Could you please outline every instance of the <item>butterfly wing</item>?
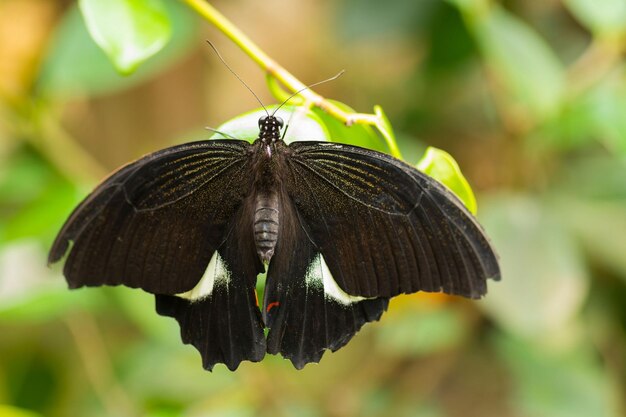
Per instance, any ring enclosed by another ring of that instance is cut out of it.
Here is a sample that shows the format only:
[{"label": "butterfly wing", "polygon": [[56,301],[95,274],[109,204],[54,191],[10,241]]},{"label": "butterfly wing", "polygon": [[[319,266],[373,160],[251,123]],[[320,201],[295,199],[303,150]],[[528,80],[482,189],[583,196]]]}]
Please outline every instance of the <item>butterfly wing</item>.
[{"label": "butterfly wing", "polygon": [[62,258],[72,243],[64,268],[64,274],[71,288],[89,286],[122,284],[160,294],[175,294],[187,291],[196,285],[215,251],[224,239],[225,228],[246,194],[249,186],[246,171],[248,162],[246,154],[249,144],[243,141],[224,140],[198,142],[177,146],[149,155],[122,168],[108,178],[75,209],[59,233],[50,251],[49,262],[54,263]]},{"label": "butterfly wing", "polygon": [[351,297],[339,289],[333,281],[323,256],[307,235],[306,226],[302,224],[295,209],[288,196],[282,194],[280,200],[280,236],[268,270],[265,292],[263,311],[266,326],[270,328],[267,341],[267,352],[274,354],[278,353],[290,360],[296,368],[300,369],[309,362],[319,362],[326,348],[335,351],[345,345],[359,330],[367,322],[378,320],[389,304],[387,298],[375,298]]},{"label": "butterfly wing", "polygon": [[284,179],[286,188],[315,248],[322,254],[335,281],[343,291],[353,296],[374,297],[391,297],[399,294],[421,291],[440,292],[478,298],[486,292],[486,282],[488,278],[498,279],[500,274],[496,255],[481,227],[458,199],[441,184],[412,167],[385,154],[348,145],[310,142],[295,142],[290,145],[291,153],[287,161],[289,168]]},{"label": "butterfly wing", "polygon": [[263,269],[256,252],[253,236],[253,200],[246,199],[228,225],[224,243],[215,252],[203,277],[193,290],[179,296],[163,295],[156,295],[156,307],[159,314],[175,318],[180,323],[181,337],[184,343],[192,344],[201,353],[204,369],[211,370],[216,363],[224,363],[231,370],[235,370],[243,360],[258,362],[265,356],[266,344],[262,319],[257,303],[255,291],[256,277]]},{"label": "butterfly wing", "polygon": [[63,270],[70,287],[123,284],[156,294],[156,307],[159,314],[173,317],[179,322],[183,341],[194,345],[201,353],[205,368],[211,370],[215,363],[224,363],[232,370],[243,360],[259,361],[263,358],[266,348],[261,315],[256,303],[254,290],[257,274],[264,269],[256,254],[253,241],[251,204],[245,200],[250,186],[248,142],[231,140],[187,143],[151,154],[122,168],[107,179],[78,206],[66,222],[56,239],[49,254],[49,263],[59,261],[72,245]]}]

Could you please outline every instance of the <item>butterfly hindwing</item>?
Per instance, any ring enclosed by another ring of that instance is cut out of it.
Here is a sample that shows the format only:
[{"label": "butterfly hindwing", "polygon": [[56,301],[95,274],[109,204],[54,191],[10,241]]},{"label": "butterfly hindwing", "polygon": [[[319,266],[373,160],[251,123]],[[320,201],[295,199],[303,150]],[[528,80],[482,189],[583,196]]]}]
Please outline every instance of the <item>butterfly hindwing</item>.
[{"label": "butterfly hindwing", "polygon": [[443,292],[477,298],[486,293],[486,278],[499,279],[499,269],[495,253],[480,226],[457,198],[441,184],[410,166],[387,155],[357,147],[330,143],[295,142],[290,145],[292,152],[284,178],[286,188],[303,220],[310,229],[309,237],[323,255],[339,286],[350,295],[369,297],[390,297],[403,293],[411,293],[419,291]]},{"label": "butterfly hindwing", "polygon": [[72,244],[64,268],[64,274],[71,288],[86,286],[123,284],[130,287],[138,287],[152,293],[171,295],[189,290],[198,282],[217,247],[223,242],[225,228],[246,194],[250,185],[248,176],[243,175],[249,167],[246,151],[250,145],[245,141],[224,140],[197,142],[173,147],[147,156],[122,168],[108,178],[76,208],[61,230],[50,251],[49,263],[60,260]]},{"label": "butterfly hindwing", "polygon": [[204,369],[211,370],[216,363],[224,363],[231,370],[235,370],[243,360],[258,362],[265,356],[266,344],[263,324],[255,293],[256,276],[264,270],[257,256],[252,236],[252,226],[251,205],[247,200],[233,218],[225,241],[213,255],[202,279],[194,288],[186,293],[175,296],[167,295],[156,295],[156,307],[159,314],[175,318],[180,324],[182,342],[191,344],[201,353]]},{"label": "butterfly hindwing", "polygon": [[302,224],[295,209],[287,196],[283,194],[281,200],[281,238],[277,244],[275,253],[269,267],[266,283],[263,311],[266,326],[270,328],[268,336],[268,353],[279,354],[288,359],[299,369],[311,362],[319,362],[326,348],[334,351],[345,345],[359,330],[367,322],[379,320],[382,314],[387,308],[388,298],[375,298],[351,297],[340,289],[333,280],[322,255],[307,236],[306,225]]}]

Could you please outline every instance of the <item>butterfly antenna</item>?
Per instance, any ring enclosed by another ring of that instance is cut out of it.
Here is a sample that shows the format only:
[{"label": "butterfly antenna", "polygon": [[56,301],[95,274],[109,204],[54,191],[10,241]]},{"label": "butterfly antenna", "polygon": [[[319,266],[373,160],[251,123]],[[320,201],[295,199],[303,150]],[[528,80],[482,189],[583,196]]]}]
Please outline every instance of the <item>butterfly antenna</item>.
[{"label": "butterfly antenna", "polygon": [[281,141],[284,141],[284,139],[286,136],[287,131],[295,115],[296,115],[297,109],[296,112],[291,112],[289,119],[285,125],[282,136],[281,137]]},{"label": "butterfly antenna", "polygon": [[285,100],[277,107],[271,115],[275,115],[278,110],[289,101],[297,95],[306,90],[324,83],[336,80],[338,78],[344,74],[346,70],[341,70],[340,72],[333,76],[327,79],[314,83],[302,88],[294,93]]},{"label": "butterfly antenna", "polygon": [[238,139],[229,134],[207,126],[205,129],[210,131],[221,135],[225,138],[232,139]]},{"label": "butterfly antenna", "polygon": [[263,108],[269,117],[269,113],[264,105],[260,99],[250,87],[245,82],[228,64],[224,59],[216,48],[211,41],[207,40],[207,42],[211,47],[221,61],[232,74],[247,88],[256,99]]}]

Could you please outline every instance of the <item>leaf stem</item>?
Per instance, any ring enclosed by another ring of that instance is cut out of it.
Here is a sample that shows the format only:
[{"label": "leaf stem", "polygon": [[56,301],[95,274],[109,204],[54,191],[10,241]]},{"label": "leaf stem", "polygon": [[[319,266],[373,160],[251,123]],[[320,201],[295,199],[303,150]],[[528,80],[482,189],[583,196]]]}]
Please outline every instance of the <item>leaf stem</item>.
[{"label": "leaf stem", "polygon": [[401,159],[401,155],[390,127],[379,114],[353,113],[345,111],[312,90],[281,66],[262,50],[238,28],[208,2],[204,0],[181,0],[228,37],[259,65],[268,75],[281,83],[290,91],[294,92],[305,89],[299,93],[306,102],[317,107],[349,126],[356,124],[362,124],[371,125],[378,129],[389,148],[390,154]]}]

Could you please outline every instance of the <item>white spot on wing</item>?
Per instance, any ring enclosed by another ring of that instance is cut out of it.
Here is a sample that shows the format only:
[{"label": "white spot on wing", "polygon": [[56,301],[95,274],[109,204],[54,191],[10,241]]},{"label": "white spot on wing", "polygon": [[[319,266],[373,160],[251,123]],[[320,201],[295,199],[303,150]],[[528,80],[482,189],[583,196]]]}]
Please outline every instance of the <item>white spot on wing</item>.
[{"label": "white spot on wing", "polygon": [[322,286],[326,298],[331,299],[342,304],[347,305],[365,300],[365,297],[350,295],[343,291],[335,281],[321,253],[318,253],[312,261],[307,270],[305,277],[305,281],[307,285],[316,286]]},{"label": "white spot on wing", "polygon": [[197,301],[205,298],[211,295],[214,287],[216,283],[227,283],[230,278],[230,272],[227,270],[226,265],[217,250],[215,251],[202,277],[194,288],[184,293],[176,294],[176,296],[187,299],[191,301]]}]

